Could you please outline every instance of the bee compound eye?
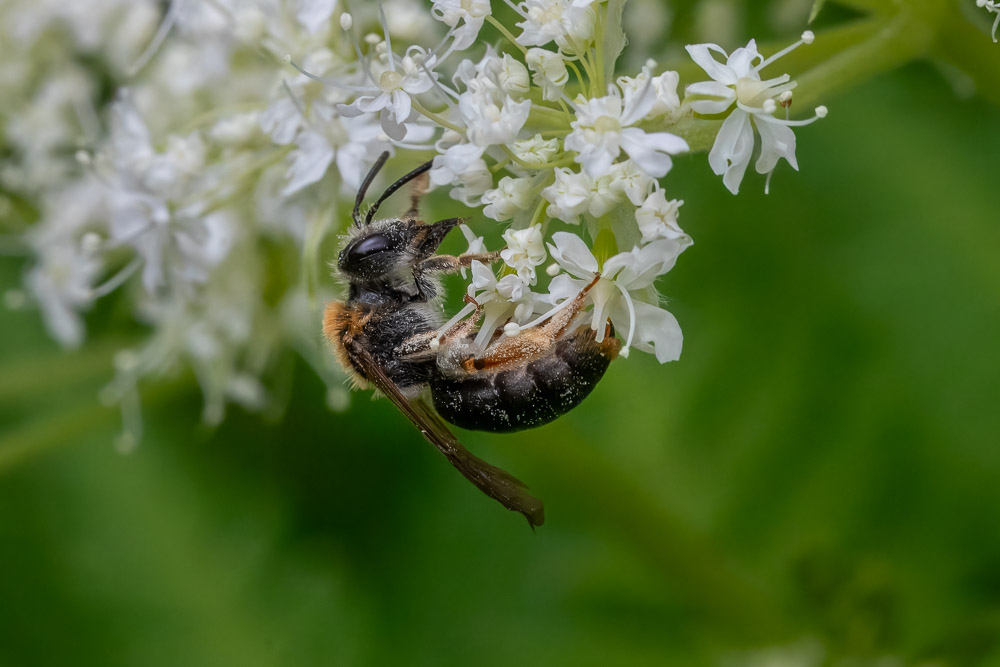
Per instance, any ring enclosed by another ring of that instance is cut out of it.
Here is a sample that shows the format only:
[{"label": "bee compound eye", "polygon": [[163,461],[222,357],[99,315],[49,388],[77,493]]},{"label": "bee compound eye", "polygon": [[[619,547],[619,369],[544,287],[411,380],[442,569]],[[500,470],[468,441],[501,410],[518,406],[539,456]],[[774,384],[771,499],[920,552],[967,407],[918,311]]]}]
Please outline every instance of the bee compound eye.
[{"label": "bee compound eye", "polygon": [[388,250],[391,246],[389,239],[384,234],[375,234],[362,239],[348,251],[347,258],[349,262],[356,262],[370,255]]}]

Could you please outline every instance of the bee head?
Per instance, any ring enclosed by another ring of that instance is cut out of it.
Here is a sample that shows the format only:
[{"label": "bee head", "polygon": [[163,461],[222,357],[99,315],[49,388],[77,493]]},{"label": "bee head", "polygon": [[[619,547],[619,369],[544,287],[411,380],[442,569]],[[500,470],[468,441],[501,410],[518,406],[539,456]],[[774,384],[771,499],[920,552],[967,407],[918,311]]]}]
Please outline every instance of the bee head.
[{"label": "bee head", "polygon": [[356,230],[339,254],[338,269],[349,278],[364,281],[376,281],[402,269],[411,267],[416,258],[412,250],[413,230],[413,222],[397,219],[387,219],[374,222]]}]

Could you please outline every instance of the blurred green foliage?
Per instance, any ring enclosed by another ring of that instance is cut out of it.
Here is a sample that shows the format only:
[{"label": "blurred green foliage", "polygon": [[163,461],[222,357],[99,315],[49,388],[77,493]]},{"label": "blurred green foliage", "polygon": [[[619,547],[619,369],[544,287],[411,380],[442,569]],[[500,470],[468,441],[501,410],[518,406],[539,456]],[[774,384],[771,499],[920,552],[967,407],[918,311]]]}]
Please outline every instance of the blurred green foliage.
[{"label": "blurred green foliage", "polygon": [[[959,100],[931,67],[914,66],[830,101],[831,117],[798,133],[801,174],[781,166],[766,197],[760,177],[748,176],[740,197],[729,196],[701,155],[681,158],[667,180],[669,192],[686,200],[681,222],[696,242],[661,285],[688,338],[682,360],[662,367],[640,352],[620,361],[581,408],[550,426],[517,436],[462,434],[470,448],[526,480],[547,503],[547,522],[536,534],[462,480],[388,403],[357,394],[348,413],[329,413],[320,383],[298,366],[290,409],[278,424],[234,411],[215,432],[200,426],[198,391],[181,381],[147,395],[145,440],[130,456],[112,448],[118,415],[95,400],[113,346],[99,340],[75,355],[54,350],[33,311],[4,312],[0,334],[0,667],[31,665],[648,665],[765,664],[754,651],[777,646],[816,646],[828,663],[847,665],[1000,665],[1000,228],[997,211],[1000,112],[978,99]],[[0,264],[0,285],[15,284],[23,265],[7,257]]]}]

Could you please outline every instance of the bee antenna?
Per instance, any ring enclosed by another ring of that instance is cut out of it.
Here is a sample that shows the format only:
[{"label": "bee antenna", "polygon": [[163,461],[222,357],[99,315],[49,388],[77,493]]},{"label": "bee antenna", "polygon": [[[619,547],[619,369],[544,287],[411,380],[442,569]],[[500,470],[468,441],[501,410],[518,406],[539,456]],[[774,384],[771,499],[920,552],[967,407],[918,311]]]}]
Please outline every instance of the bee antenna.
[{"label": "bee antenna", "polygon": [[356,198],[352,216],[353,221],[356,226],[362,226],[360,215],[360,208],[369,187],[389,157],[389,152],[385,150],[377,159],[365,177],[360,187]]},{"label": "bee antenna", "polygon": [[[380,205],[389,197],[406,184],[432,168],[433,160],[422,164],[402,177],[386,189],[383,193],[368,211],[365,220],[365,225],[370,224]],[[371,172],[362,187],[366,188],[374,174]],[[359,193],[359,199],[356,203],[355,214],[355,221],[357,224],[357,210],[360,199],[363,193]],[[380,167],[388,153],[383,153],[377,166]],[[378,170],[373,167],[373,171]]]}]

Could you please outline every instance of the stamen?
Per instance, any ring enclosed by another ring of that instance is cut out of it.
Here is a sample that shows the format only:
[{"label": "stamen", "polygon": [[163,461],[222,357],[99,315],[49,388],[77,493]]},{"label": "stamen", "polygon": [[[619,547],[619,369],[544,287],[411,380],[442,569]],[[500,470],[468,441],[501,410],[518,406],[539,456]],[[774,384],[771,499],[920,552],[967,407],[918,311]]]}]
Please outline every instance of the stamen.
[{"label": "stamen", "polygon": [[316,75],[306,70],[295,62],[292,58],[290,54],[286,54],[283,58],[285,62],[293,67],[297,71],[308,78],[333,87],[355,92],[371,92],[369,88],[341,83],[332,78]]},{"label": "stamen", "polygon": [[814,40],[815,36],[812,31],[805,31],[800,40],[771,56],[762,62],[757,68],[759,70],[774,62],[784,56],[793,51],[803,44],[811,44]]},{"label": "stamen", "polygon": [[109,294],[126,282],[138,269],[143,263],[143,257],[136,257],[117,273],[102,284],[90,290],[90,297],[96,299],[101,298]]},{"label": "stamen", "polygon": [[285,79],[282,79],[282,84],[283,88],[295,107],[300,116],[307,125],[311,125],[310,121],[304,107],[298,99]]},{"label": "stamen", "polygon": [[384,9],[383,4],[381,0],[377,0],[377,5],[380,17],[380,21],[383,31],[389,65],[391,71],[395,72],[396,70],[392,47],[390,39],[390,34]]},{"label": "stamen", "polygon": [[755,119],[777,125],[792,127],[808,125],[826,116],[829,110],[824,106],[820,106],[815,109],[815,114],[813,117],[801,120],[785,120],[768,115],[756,114]]},{"label": "stamen", "polygon": [[130,78],[136,76],[150,61],[159,50],[173,26],[176,24],[182,6],[186,0],[173,0],[170,4],[164,18],[149,45],[131,66],[126,70],[126,75]]},{"label": "stamen", "polygon": [[[523,330],[535,327],[549,319],[572,303],[575,299],[575,297],[571,297],[566,299],[562,302],[529,323],[521,325],[521,329]],[[582,293],[586,288],[585,286],[580,292]]]},{"label": "stamen", "polygon": [[440,338],[454,326],[475,310],[476,306],[470,302],[457,312],[458,313],[442,326],[438,330],[431,344],[433,348],[433,342],[436,341],[439,346],[440,342]]},{"label": "stamen", "polygon": [[81,239],[81,249],[88,254],[93,254],[99,249],[102,241],[100,235],[94,232],[86,232]]}]

